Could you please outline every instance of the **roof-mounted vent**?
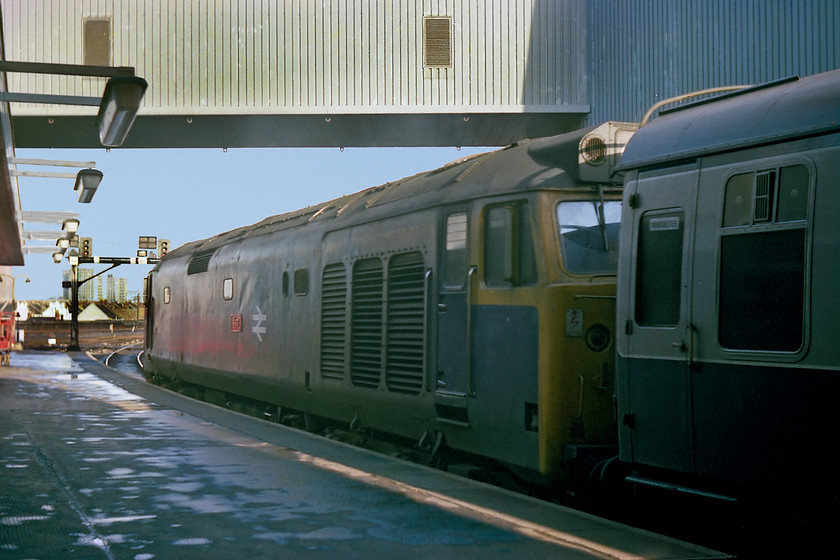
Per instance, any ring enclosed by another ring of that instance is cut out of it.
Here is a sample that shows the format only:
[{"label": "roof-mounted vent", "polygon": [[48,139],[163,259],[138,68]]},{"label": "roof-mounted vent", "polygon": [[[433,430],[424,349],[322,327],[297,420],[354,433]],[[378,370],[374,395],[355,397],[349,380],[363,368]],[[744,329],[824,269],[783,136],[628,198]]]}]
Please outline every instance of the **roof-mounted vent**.
[{"label": "roof-mounted vent", "polygon": [[187,274],[190,275],[207,272],[209,267],[209,263],[217,248],[208,249],[199,251],[194,254],[188,264]]},{"label": "roof-mounted vent", "polygon": [[607,144],[605,139],[600,136],[595,136],[589,135],[581,148],[581,155],[586,162],[592,165],[600,165],[605,161],[607,153]]},{"label": "roof-mounted vent", "polygon": [[602,183],[614,183],[621,182],[620,178],[614,177],[614,168],[618,163],[626,145],[638,128],[637,123],[617,122],[607,122],[592,130],[583,137],[580,142],[578,161],[581,180]]}]

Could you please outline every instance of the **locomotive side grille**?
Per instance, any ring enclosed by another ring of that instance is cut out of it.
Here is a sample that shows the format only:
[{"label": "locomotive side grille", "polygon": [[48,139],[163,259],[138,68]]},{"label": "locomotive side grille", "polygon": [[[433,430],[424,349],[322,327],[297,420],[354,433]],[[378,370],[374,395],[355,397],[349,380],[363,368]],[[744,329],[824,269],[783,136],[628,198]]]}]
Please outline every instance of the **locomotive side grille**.
[{"label": "locomotive side grille", "polygon": [[345,336],[347,288],[346,272],[343,264],[337,262],[324,268],[322,279],[321,336],[321,377],[341,380],[344,376]]},{"label": "locomotive side grille", "polygon": [[353,385],[372,388],[378,387],[381,375],[382,361],[383,278],[382,261],[378,258],[359,260],[353,265],[352,280],[353,284],[351,330],[351,380]]},{"label": "locomotive side grille", "polygon": [[188,265],[187,274],[190,275],[207,272],[209,265],[211,259],[216,250],[215,248],[200,251],[194,254]]},{"label": "locomotive side grille", "polygon": [[414,252],[395,256],[389,261],[388,282],[388,299],[386,345],[386,384],[390,391],[413,394],[419,393],[423,384],[424,362],[424,316],[425,306],[424,261],[421,253]]}]

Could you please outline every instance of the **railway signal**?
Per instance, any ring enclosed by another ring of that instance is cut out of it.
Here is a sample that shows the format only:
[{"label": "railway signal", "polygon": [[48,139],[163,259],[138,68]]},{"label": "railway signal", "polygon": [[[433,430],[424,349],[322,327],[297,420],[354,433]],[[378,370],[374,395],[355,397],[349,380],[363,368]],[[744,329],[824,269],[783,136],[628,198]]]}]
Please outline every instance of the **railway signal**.
[{"label": "railway signal", "polygon": [[88,237],[81,237],[79,241],[79,256],[84,257],[92,257],[92,238]]},{"label": "railway signal", "polygon": [[159,258],[163,258],[167,253],[169,249],[170,243],[170,239],[159,239],[157,244],[158,254]]},{"label": "railway signal", "polygon": [[149,249],[153,250],[157,248],[157,236],[139,236],[139,249]]}]

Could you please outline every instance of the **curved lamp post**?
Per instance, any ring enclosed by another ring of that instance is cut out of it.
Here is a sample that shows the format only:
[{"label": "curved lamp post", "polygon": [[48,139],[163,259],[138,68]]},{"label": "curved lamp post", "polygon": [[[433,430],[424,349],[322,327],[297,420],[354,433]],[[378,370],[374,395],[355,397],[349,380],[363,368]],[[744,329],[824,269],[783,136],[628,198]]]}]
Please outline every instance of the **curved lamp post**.
[{"label": "curved lamp post", "polygon": [[0,273],[0,282],[3,282],[3,277],[11,279],[12,283],[12,304],[13,310],[16,306],[15,293],[15,283],[16,279],[21,277],[25,278],[25,283],[30,283],[30,279],[27,275],[23,275],[13,276],[4,273]]}]

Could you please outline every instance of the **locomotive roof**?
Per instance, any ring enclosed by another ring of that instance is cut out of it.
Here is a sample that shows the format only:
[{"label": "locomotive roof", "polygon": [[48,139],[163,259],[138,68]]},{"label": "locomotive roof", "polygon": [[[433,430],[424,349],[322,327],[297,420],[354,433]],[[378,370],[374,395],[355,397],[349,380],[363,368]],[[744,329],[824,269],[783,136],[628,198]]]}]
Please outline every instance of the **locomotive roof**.
[{"label": "locomotive roof", "polygon": [[169,252],[168,256],[176,257],[183,254],[209,250],[241,238],[256,236],[328,220],[332,221],[331,227],[341,227],[367,219],[368,213],[377,211],[379,217],[482,196],[535,188],[548,189],[580,188],[577,158],[580,139],[591,129],[585,129],[553,137],[521,141],[510,146],[490,152],[464,157],[441,167],[298,210],[270,217],[260,222],[223,233],[207,239],[191,242]]},{"label": "locomotive roof", "polygon": [[655,119],[638,130],[625,149],[618,170],[638,169],[763,144],[780,142],[788,139],[840,130],[840,69],[799,79],[795,77],[768,83],[676,109]]}]

